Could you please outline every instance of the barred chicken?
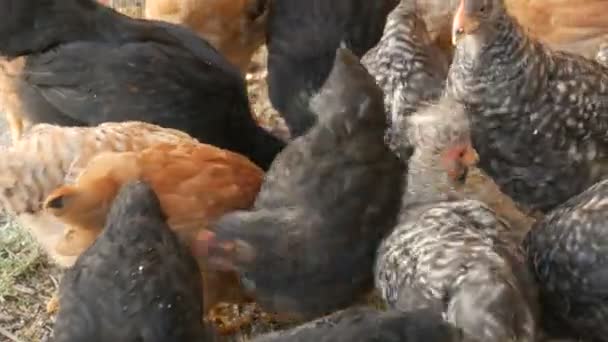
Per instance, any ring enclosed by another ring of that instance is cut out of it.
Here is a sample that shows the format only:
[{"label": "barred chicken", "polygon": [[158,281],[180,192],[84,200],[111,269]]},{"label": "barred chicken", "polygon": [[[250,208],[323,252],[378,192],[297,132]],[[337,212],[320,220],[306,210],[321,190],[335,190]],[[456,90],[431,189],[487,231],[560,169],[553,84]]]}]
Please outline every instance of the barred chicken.
[{"label": "barred chicken", "polygon": [[502,0],[462,0],[454,21],[455,58],[449,74],[448,89],[458,100],[466,105],[472,120],[473,141],[481,156],[480,166],[493,178],[505,193],[533,211],[538,210],[546,212],[608,175],[608,165],[605,161],[608,154],[608,118],[604,114],[608,112],[608,69],[595,62],[576,55],[553,51],[527,35],[514,19],[507,14]]},{"label": "barred chicken", "polygon": [[471,145],[466,114],[452,99],[444,98],[440,102],[410,116],[408,136],[415,149],[408,165],[407,183],[398,224],[379,248],[375,271],[376,286],[389,306],[406,312],[414,309],[427,308],[443,311],[449,322],[463,329],[464,333],[477,341],[537,341],[537,307],[535,285],[525,263],[523,251],[509,226],[482,202],[463,199],[459,192],[466,178],[468,168],[476,163],[477,157]]},{"label": "barred chicken", "polygon": [[416,111],[420,105],[437,99],[443,91],[448,70],[448,62],[446,57],[440,49],[431,41],[424,22],[418,17],[416,4],[410,0],[401,0],[399,4],[388,16],[383,35],[379,43],[364,55],[361,61],[368,70],[383,91],[384,95],[385,110],[388,116],[390,126],[387,135],[387,139],[392,149],[397,152],[401,150],[397,145],[404,140],[394,134],[401,129],[399,122],[406,116]]},{"label": "barred chicken", "polygon": [[70,267],[77,258],[73,256],[63,256],[57,253],[56,246],[62,238],[65,226],[51,215],[42,210],[43,201],[56,188],[73,178],[97,154],[107,151],[139,151],[152,145],[164,142],[170,143],[195,142],[196,140],[182,132],[140,122],[124,122],[122,123],[107,123],[94,127],[62,127],[45,124],[34,125],[14,146],[3,148],[0,157],[0,204],[7,213],[16,217],[21,226],[27,228],[53,260],[63,267]]},{"label": "barred chicken", "polygon": [[381,91],[356,57],[346,49],[341,48],[337,51],[333,69],[322,89],[312,102],[320,121],[308,133],[292,141],[277,158],[268,172],[252,210],[232,213],[221,217],[214,225],[215,232],[202,232],[194,248],[194,254],[205,256],[210,267],[222,269],[237,269],[243,283],[263,309],[276,315],[278,320],[309,319],[349,306],[373,289],[373,263],[375,252],[382,238],[394,224],[401,194],[401,180],[405,165],[382,143],[386,125]]},{"label": "barred chicken", "polygon": [[[251,208],[262,183],[263,171],[243,156],[208,145],[196,143],[178,144],[159,144],[139,151],[102,153],[91,159],[74,183],[61,186],[49,194],[43,206],[51,214],[69,226],[55,248],[58,253],[65,256],[77,256],[92,244],[104,227],[112,199],[116,196],[122,184],[135,180],[147,181],[158,196],[169,225],[185,245],[189,246],[199,230],[206,228],[215,220],[227,212]],[[234,272],[209,272],[201,265],[205,287],[205,313],[222,301],[238,303],[248,300],[248,296],[241,291],[237,276]]]},{"label": "barred chicken", "polygon": [[381,37],[388,13],[396,6],[399,0],[307,0],[275,0],[271,2],[268,23],[267,43],[268,53],[268,87],[270,100],[274,108],[279,111],[284,119],[292,137],[300,136],[313,126],[317,119],[315,113],[310,107],[309,101],[324,84],[332,68],[336,50],[340,45],[348,48],[359,58],[375,45]]},{"label": "barred chicken", "polygon": [[93,245],[80,256],[73,267],[66,272],[60,284],[60,310],[54,325],[54,342],[100,341],[140,341],[145,342],[168,341],[211,341],[201,319],[202,312],[201,281],[196,262],[169,228],[157,197],[149,186],[141,182],[131,182],[122,187],[112,204],[106,227]]},{"label": "barred chicken", "polygon": [[556,336],[598,341],[608,341],[608,302],[606,298],[608,286],[608,232],[605,227],[608,217],[607,199],[608,189],[608,181],[604,180],[553,210],[529,232],[524,244],[527,250],[528,261],[535,274],[540,287],[540,297],[544,312],[548,316],[546,322],[549,331]]},{"label": "barred chicken", "polygon": [[185,26],[191,29],[208,41],[233,64],[238,67],[243,75],[246,73],[254,52],[264,43],[265,38],[269,0],[145,0],[145,15],[147,19],[161,20]]},{"label": "barred chicken", "polygon": [[462,331],[444,322],[439,314],[430,310],[418,310],[406,313],[393,310],[387,311],[379,311],[375,309],[354,307],[330,315],[286,331],[275,332],[255,338],[253,342],[350,342],[354,341],[361,342],[447,342],[458,342],[465,341]]},{"label": "barred chicken", "polygon": [[11,124],[14,141],[29,123],[47,123],[65,126],[93,126],[100,123],[138,120],[184,131],[200,141],[245,155],[261,167],[266,168],[285,144],[256,124],[250,110],[244,79],[237,69],[232,65],[214,48],[188,29],[168,23],[130,18],[92,0],[0,0],[0,11],[12,19],[0,22],[0,98]]}]

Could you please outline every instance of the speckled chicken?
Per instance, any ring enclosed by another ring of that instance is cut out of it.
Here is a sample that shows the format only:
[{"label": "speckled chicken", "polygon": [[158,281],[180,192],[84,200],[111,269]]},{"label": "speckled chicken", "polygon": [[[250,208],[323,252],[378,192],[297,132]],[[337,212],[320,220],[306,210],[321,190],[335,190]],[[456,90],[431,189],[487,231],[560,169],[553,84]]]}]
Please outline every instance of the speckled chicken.
[{"label": "speckled chicken", "polygon": [[[158,144],[139,151],[100,153],[89,161],[74,183],[64,185],[51,192],[44,202],[44,209],[70,227],[64,231],[63,238],[58,241],[55,249],[61,256],[76,256],[91,245],[103,229],[112,201],[123,184],[135,180],[147,181],[158,196],[169,225],[185,245],[189,246],[199,230],[207,227],[225,213],[241,209],[249,209],[253,204],[260,187],[264,173],[261,169],[243,156],[205,144],[195,143]],[[208,272],[205,267],[201,267],[205,284],[205,314],[219,302],[239,303],[248,299],[242,291],[236,274],[228,272]]]},{"label": "speckled chicken", "polygon": [[180,244],[177,237],[170,230],[158,199],[152,189],[143,182],[131,182],[122,187],[113,203],[105,228],[95,243],[80,256],[74,266],[65,273],[60,285],[60,310],[54,325],[54,342],[109,341],[133,341],[150,342],[173,341],[211,341],[201,320],[202,310],[201,280],[196,262],[185,247]]},{"label": "speckled chicken", "polygon": [[608,116],[608,69],[595,62],[576,55],[553,51],[526,35],[523,29],[506,13],[502,0],[462,0],[455,16],[453,35],[456,46],[455,58],[449,72],[448,89],[458,100],[466,105],[472,120],[473,142],[481,157],[480,165],[497,183],[505,193],[530,209],[545,212],[581,192],[608,174],[606,159],[608,155]]},{"label": "speckled chicken", "polygon": [[416,3],[411,0],[401,0],[399,4],[388,16],[383,35],[379,43],[364,55],[361,61],[368,70],[383,91],[384,95],[385,110],[388,116],[390,126],[387,135],[390,147],[397,152],[401,149],[395,145],[404,141],[390,131],[399,129],[401,119],[417,110],[421,104],[438,99],[443,92],[448,69],[448,62],[446,57],[440,49],[431,41],[424,22],[418,17]]},{"label": "speckled chicken", "polygon": [[382,238],[394,224],[401,194],[401,182],[404,166],[399,160],[382,142],[386,125],[381,92],[373,79],[352,53],[342,48],[337,51],[333,70],[318,96],[313,101],[320,120],[307,134],[296,139],[279,155],[268,172],[252,211],[227,214],[214,224],[215,233],[207,232],[201,233],[195,249],[195,254],[207,256],[210,266],[238,270],[244,286],[248,288],[264,310],[278,314],[279,319],[306,319],[316,317],[350,305],[373,288],[373,262],[376,249]]},{"label": "speckled chicken", "polygon": [[233,64],[239,68],[242,74],[246,73],[254,52],[264,43],[265,38],[269,0],[145,0],[145,18],[161,20],[189,27],[209,42]]},{"label": "speckled chicken", "polygon": [[2,149],[0,156],[0,204],[7,213],[16,217],[18,222],[30,231],[46,252],[61,266],[67,267],[73,264],[76,256],[65,257],[57,253],[56,248],[58,242],[62,239],[65,226],[55,218],[42,210],[43,201],[56,188],[71,180],[93,157],[102,152],[113,151],[139,151],[152,145],[164,142],[169,143],[192,142],[197,140],[180,131],[163,128],[150,124],[139,122],[123,122],[121,123],[107,123],[94,127],[62,127],[45,124],[34,125],[14,146]]},{"label": "speckled chicken", "polygon": [[608,220],[608,181],[602,181],[548,213],[543,220],[539,221],[528,234],[524,243],[527,250],[528,261],[536,276],[540,289],[540,296],[543,309],[547,316],[548,329],[552,334],[596,341],[608,341],[608,302],[607,298],[608,284],[608,232],[605,227]]},{"label": "speckled chicken", "polygon": [[441,315],[431,310],[417,310],[405,313],[394,310],[384,311],[368,308],[353,307],[327,316],[286,331],[275,332],[255,338],[253,342],[308,342],[312,341],[321,342],[374,342],[378,341],[387,342],[460,342],[465,340],[461,330],[443,321]]},{"label": "speckled chicken", "polygon": [[201,141],[245,155],[261,167],[266,169],[285,144],[256,124],[251,114],[244,79],[237,69],[209,44],[187,29],[174,24],[136,19],[123,15],[92,0],[1,0],[0,11],[13,19],[0,22],[0,98],[9,119],[15,140],[20,136],[24,123],[47,123],[68,126],[91,126],[104,122],[143,121],[184,131]]},{"label": "speckled chicken", "polygon": [[306,0],[276,0],[271,2],[268,23],[267,41],[268,55],[268,80],[269,98],[274,108],[278,110],[284,119],[292,137],[301,136],[316,123],[316,115],[309,105],[309,101],[322,86],[330,73],[337,48],[343,46],[349,49],[359,58],[375,45],[381,37],[388,13],[395,7],[399,0]]},{"label": "speckled chicken", "polygon": [[408,163],[407,186],[404,195],[398,224],[379,248],[375,271],[376,286],[390,307],[405,311],[426,307],[443,311],[447,320],[478,341],[536,341],[537,329],[537,307],[535,285],[525,262],[523,252],[510,227],[482,202],[462,199],[459,193],[469,167],[476,162],[476,155],[471,145],[466,114],[452,99],[444,98],[440,102],[410,116],[408,135],[414,147],[414,152]]}]

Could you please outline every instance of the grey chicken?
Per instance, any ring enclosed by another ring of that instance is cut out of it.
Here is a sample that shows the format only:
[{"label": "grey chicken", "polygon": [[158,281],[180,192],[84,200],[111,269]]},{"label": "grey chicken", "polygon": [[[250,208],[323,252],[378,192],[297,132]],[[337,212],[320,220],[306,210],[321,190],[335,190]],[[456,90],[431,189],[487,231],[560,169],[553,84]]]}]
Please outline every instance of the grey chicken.
[{"label": "grey chicken", "polygon": [[268,66],[268,83],[269,97],[272,104],[281,114],[284,119],[292,137],[301,136],[316,123],[316,116],[309,106],[309,101],[323,85],[331,71],[337,47],[344,46],[359,58],[379,41],[389,12],[396,6],[399,0],[305,0],[276,0],[271,2],[267,30]]},{"label": "grey chicken", "polygon": [[579,338],[596,341],[608,341],[608,264],[608,231],[605,226],[608,221],[608,181],[604,180],[553,210],[534,226],[524,241],[530,267],[534,270],[540,289],[540,297],[543,310],[548,316],[546,322],[549,332],[557,336]]},{"label": "grey chicken", "polygon": [[224,216],[214,223],[212,232],[201,233],[195,246],[196,254],[206,256],[210,266],[238,270],[245,286],[264,310],[276,313],[282,318],[309,319],[346,307],[373,289],[373,263],[376,250],[381,240],[394,225],[399,206],[404,166],[383,142],[386,125],[381,92],[373,79],[352,53],[342,48],[337,51],[333,71],[314,102],[319,121],[309,132],[290,143],[274,162],[267,174],[252,211],[235,212]]},{"label": "grey chicken", "polygon": [[458,342],[465,341],[462,331],[443,321],[441,315],[431,310],[426,309],[403,313],[395,310],[381,311],[371,308],[353,307],[330,315],[286,331],[275,332],[255,338],[252,342],[351,342],[355,341],[360,342]]},{"label": "grey chicken", "polygon": [[80,256],[73,267],[66,272],[60,284],[60,308],[54,327],[54,342],[139,341],[143,342],[194,341],[205,342],[209,333],[202,323],[202,285],[197,264],[186,248],[182,246],[167,224],[158,199],[153,191],[146,183],[132,182],[123,186],[113,203],[105,228],[94,244]]},{"label": "grey chicken", "polygon": [[448,61],[442,50],[432,42],[424,22],[418,17],[416,2],[411,0],[401,0],[400,4],[389,14],[382,38],[376,46],[365,54],[361,60],[383,91],[384,95],[385,110],[389,118],[389,128],[387,135],[389,146],[397,153],[400,149],[396,144],[403,140],[396,136],[394,130],[399,131],[401,119],[417,110],[421,104],[438,99],[443,92],[448,70]]},{"label": "grey chicken", "polygon": [[428,307],[443,311],[449,322],[463,329],[465,334],[479,341],[535,341],[537,333],[537,298],[532,276],[527,267],[519,242],[506,222],[501,219],[488,207],[480,201],[459,199],[468,168],[476,162],[476,156],[471,147],[467,120],[463,109],[451,99],[445,98],[440,102],[410,116],[408,135],[415,148],[408,165],[407,188],[404,194],[398,225],[383,242],[378,251],[375,274],[376,286],[390,307],[405,311]]},{"label": "grey chicken", "polygon": [[458,100],[466,105],[472,121],[472,132],[474,144],[481,157],[480,166],[494,179],[504,192],[531,210],[547,211],[586,189],[608,174],[608,115],[608,69],[593,61],[580,56],[551,50],[527,35],[515,20],[507,14],[502,0],[461,0],[453,25],[453,37],[456,48],[454,60],[449,72],[448,89]]}]

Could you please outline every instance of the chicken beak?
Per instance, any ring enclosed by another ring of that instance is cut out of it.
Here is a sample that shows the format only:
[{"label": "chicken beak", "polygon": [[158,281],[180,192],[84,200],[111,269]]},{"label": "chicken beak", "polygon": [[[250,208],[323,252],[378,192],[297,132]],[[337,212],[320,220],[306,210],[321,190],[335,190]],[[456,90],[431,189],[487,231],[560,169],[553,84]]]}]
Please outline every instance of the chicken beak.
[{"label": "chicken beak", "polygon": [[466,14],[465,7],[465,0],[461,0],[458,8],[454,16],[452,27],[452,43],[455,47],[461,38],[468,34],[475,32],[479,26],[479,21],[473,18]]}]

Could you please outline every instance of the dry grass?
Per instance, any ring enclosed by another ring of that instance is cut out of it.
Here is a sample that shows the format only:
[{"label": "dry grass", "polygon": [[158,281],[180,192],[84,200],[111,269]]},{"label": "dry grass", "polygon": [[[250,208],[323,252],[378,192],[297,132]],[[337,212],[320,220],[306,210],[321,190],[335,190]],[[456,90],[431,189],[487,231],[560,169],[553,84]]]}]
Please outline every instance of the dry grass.
[{"label": "dry grass", "polygon": [[8,220],[3,223],[0,232],[0,341],[16,341],[9,337],[7,333],[13,334],[20,341],[40,341],[51,332],[52,324],[51,318],[46,314],[46,303],[56,289],[58,280],[59,270],[50,264],[45,256],[27,232],[12,221]]}]

